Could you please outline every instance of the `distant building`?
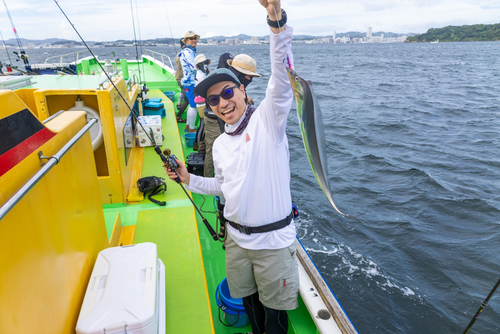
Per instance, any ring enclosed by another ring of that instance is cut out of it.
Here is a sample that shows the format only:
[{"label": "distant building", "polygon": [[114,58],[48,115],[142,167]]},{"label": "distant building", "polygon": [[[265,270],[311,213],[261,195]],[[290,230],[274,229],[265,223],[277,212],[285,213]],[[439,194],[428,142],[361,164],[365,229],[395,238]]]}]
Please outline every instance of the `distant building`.
[{"label": "distant building", "polygon": [[367,37],[366,35],[367,39],[373,38],[372,37],[372,27],[368,27],[367,32]]},{"label": "distant building", "polygon": [[335,42],[336,36],[336,32],[334,29],[332,38]]}]

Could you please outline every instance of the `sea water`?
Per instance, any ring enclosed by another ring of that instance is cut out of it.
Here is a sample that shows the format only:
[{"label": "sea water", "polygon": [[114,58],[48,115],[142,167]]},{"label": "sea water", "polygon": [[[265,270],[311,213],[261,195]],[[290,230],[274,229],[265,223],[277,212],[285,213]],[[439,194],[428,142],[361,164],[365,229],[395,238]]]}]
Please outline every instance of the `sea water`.
[{"label": "sea water", "polygon": [[[462,333],[500,276],[500,42],[469,42],[429,44],[293,44],[296,72],[312,83],[321,106],[326,135],[330,184],[335,202],[341,211],[358,217],[354,219],[341,216],[332,208],[317,184],[308,162],[300,136],[295,106],[289,116],[287,130],[289,135],[292,196],[300,211],[297,227],[298,235],[353,323],[360,333]],[[234,55],[244,53],[255,58],[261,78],[254,78],[247,92],[258,104],[263,98],[270,75],[269,46],[201,46],[197,50],[212,60],[211,70],[215,69],[220,53],[229,52]],[[472,328],[471,333],[500,333],[500,291],[496,292]],[[101,59],[110,58],[112,50],[120,58],[135,59],[135,48],[97,48],[93,50]],[[81,49],[27,49],[32,64],[40,59]],[[174,57],[174,47],[147,47],[152,50]],[[5,63],[6,55],[2,52],[0,58]]]}]

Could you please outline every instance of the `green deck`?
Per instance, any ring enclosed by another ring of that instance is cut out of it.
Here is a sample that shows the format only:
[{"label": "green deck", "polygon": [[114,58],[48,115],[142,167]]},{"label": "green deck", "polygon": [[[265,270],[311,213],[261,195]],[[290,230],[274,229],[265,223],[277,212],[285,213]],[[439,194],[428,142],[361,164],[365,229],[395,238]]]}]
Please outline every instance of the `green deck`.
[{"label": "green deck", "polygon": [[[146,198],[138,204],[125,205],[121,204],[104,206],[106,222],[109,234],[118,212],[121,212],[122,226],[136,224],[134,243],[153,242],[157,244],[159,257],[165,265],[166,281],[166,334],[189,333],[221,333],[251,332],[251,327],[237,328],[225,327],[219,321],[218,307],[215,298],[216,286],[225,278],[225,257],[221,242],[213,241],[202,221],[180,186],[168,180],[167,191],[162,195],[155,196],[156,199],[168,202],[164,208],[152,203]],[[177,124],[174,105],[162,92],[168,90],[178,90],[175,81],[166,82],[170,75],[157,76],[158,70],[154,64],[144,67],[150,90],[149,97],[161,97],[165,105],[167,116],[162,121],[163,131],[165,138],[162,149],[168,148],[180,159],[184,160],[193,150],[187,146],[184,137],[184,123]],[[290,324],[289,333],[306,334],[317,333],[317,329],[301,299],[300,308],[289,313]],[[166,177],[161,161],[152,148],[145,148],[142,176],[154,176]],[[202,207],[204,197],[193,193],[194,202],[204,211],[214,211],[212,196],[205,196],[205,202]],[[203,213],[215,229],[215,213]],[[151,79],[157,81],[150,84]]]}]

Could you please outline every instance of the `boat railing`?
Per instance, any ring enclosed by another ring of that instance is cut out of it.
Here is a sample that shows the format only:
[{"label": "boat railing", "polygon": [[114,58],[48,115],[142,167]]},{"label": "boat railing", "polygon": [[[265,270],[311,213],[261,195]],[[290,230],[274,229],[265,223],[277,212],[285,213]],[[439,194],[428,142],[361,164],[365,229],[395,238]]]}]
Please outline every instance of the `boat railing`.
[{"label": "boat railing", "polygon": [[[151,50],[147,49],[143,50],[146,52],[151,52],[153,59],[156,60],[156,56],[161,57],[161,63],[162,61],[163,65],[167,65],[165,63],[164,57],[167,57],[170,64],[170,68],[174,69],[172,62],[171,63],[171,58],[167,55]],[[147,53],[146,54],[147,56]],[[159,59],[158,60],[159,62]]]},{"label": "boat railing", "polygon": [[70,149],[98,120],[94,118],[89,121],[77,134],[54,155],[50,157],[45,157],[41,151],[39,151],[39,156],[40,160],[46,159],[48,160],[37,173],[26,182],[5,204],[0,207],[0,220],[2,220],[14,207],[53,167],[60,162],[62,158]]},{"label": "boat railing", "polygon": [[49,57],[50,58],[45,59],[45,64],[57,64],[54,62],[50,60],[60,58],[59,64],[62,65],[63,63],[63,58],[68,56],[75,55],[76,53],[75,64],[79,59],[80,52],[81,53],[86,52],[90,52],[87,50],[80,50],[82,51],[78,51],[66,54]]},{"label": "boat railing", "polygon": [[104,89],[103,85],[114,76],[121,71],[117,70],[115,70],[115,71],[107,75],[106,78],[99,82],[99,89]]},{"label": "boat railing", "polygon": [[134,73],[126,82],[127,88],[128,86],[128,91],[131,91],[134,85],[140,83],[140,81],[137,75]]}]

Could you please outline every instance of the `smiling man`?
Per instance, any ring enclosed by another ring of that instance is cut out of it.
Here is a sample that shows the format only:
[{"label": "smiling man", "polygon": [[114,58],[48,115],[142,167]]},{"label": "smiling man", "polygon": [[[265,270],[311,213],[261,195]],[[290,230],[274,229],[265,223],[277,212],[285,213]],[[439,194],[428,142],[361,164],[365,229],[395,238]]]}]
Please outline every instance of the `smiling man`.
[{"label": "smiling man", "polygon": [[[298,271],[295,244],[296,229],[293,220],[291,196],[288,141],[285,132],[287,118],[292,104],[292,91],[286,71],[287,53],[292,64],[291,52],[292,28],[286,25],[286,16],[278,0],[258,0],[266,8],[268,15],[267,21],[271,29],[270,40],[271,68],[272,72],[264,100],[256,109],[246,103],[244,86],[229,69],[217,69],[196,87],[195,92],[207,100],[215,114],[226,122],[225,131],[214,141],[213,152],[215,178],[206,178],[189,174],[180,160],[177,174],[190,191],[202,194],[225,196],[226,202],[224,215],[228,222],[228,234],[226,240],[226,273],[231,296],[235,298],[243,298],[243,304],[251,322],[253,334],[280,334],[288,332],[287,310],[295,309],[298,305]],[[175,179],[176,174],[168,169],[169,178]]]}]

